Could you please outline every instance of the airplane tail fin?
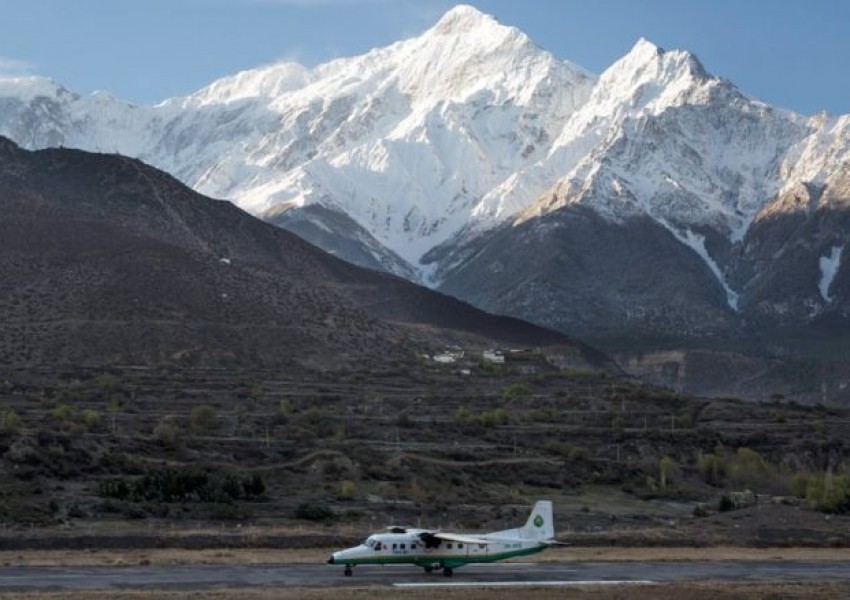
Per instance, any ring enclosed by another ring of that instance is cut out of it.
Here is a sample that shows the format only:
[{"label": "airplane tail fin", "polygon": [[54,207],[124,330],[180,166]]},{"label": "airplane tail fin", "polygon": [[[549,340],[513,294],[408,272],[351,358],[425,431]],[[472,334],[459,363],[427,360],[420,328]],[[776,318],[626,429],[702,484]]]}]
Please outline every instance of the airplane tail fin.
[{"label": "airplane tail fin", "polygon": [[548,540],[554,537],[553,508],[552,502],[547,500],[541,500],[536,503],[526,523],[520,530],[522,539]]},{"label": "airplane tail fin", "polygon": [[522,527],[514,529],[496,532],[489,534],[494,537],[515,538],[526,540],[530,540],[545,541],[554,538],[553,507],[552,502],[547,500],[541,500],[535,504],[527,521]]}]

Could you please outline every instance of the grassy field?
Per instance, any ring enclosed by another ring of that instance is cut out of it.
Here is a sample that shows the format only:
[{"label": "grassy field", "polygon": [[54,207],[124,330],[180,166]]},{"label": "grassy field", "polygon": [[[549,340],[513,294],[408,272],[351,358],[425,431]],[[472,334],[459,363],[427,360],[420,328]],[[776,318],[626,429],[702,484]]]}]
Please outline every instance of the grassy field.
[{"label": "grassy field", "polygon": [[[655,600],[662,598],[676,598],[684,600],[844,600],[850,596],[850,584],[740,584],[707,582],[696,584],[669,584],[646,586],[581,587],[571,588],[485,588],[439,589],[440,598],[448,600],[512,600],[520,598],[531,598],[537,600]],[[8,600],[299,600],[318,600],[326,598],[337,600],[351,600],[395,598],[414,600],[425,600],[435,597],[434,589],[407,590],[385,587],[354,587],[327,589],[236,589],[201,591],[149,591],[51,592],[0,594],[0,598]]]}]

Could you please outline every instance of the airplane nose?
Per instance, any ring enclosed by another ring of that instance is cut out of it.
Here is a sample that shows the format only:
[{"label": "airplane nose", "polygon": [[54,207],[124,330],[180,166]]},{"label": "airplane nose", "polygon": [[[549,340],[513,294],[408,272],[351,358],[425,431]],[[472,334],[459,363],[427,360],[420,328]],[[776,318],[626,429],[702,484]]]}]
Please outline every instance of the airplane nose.
[{"label": "airplane nose", "polygon": [[335,561],[334,556],[335,555],[331,554],[328,559],[327,562],[327,564],[334,564]]}]

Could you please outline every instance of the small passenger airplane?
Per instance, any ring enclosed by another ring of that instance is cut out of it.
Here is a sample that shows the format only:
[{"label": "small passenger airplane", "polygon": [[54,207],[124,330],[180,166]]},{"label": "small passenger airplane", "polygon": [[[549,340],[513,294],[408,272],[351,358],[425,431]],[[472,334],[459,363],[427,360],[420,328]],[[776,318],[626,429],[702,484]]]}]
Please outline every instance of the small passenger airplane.
[{"label": "small passenger airplane", "polygon": [[453,574],[453,569],[470,563],[483,562],[493,562],[509,558],[537,553],[550,546],[560,544],[554,540],[553,509],[551,501],[538,501],[524,526],[518,528],[479,535],[456,534],[433,530],[418,529],[395,526],[387,527],[388,533],[370,535],[361,545],[332,553],[327,564],[345,564],[344,576],[352,576],[352,566],[361,565],[410,564],[422,567],[429,573],[439,568],[447,578]]}]

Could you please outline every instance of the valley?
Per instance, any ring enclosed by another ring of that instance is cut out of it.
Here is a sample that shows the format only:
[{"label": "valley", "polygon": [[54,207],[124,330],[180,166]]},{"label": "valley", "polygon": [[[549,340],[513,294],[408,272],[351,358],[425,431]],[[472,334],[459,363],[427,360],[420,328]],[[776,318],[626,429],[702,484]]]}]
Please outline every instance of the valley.
[{"label": "valley", "polygon": [[[434,585],[425,577],[452,576],[451,560],[499,543],[501,553],[476,555],[489,561],[565,542],[534,562],[509,562],[504,576],[470,568],[469,586],[566,585],[558,590],[533,588],[535,597],[846,597],[850,512],[850,115],[802,115],[761,102],[709,70],[688,50],[665,49],[642,37],[598,74],[551,54],[522,31],[472,7],[460,4],[417,35],[360,54],[307,66],[287,59],[225,76],[196,91],[146,106],[99,92],[81,95],[44,76],[2,73],[15,61],[0,63],[0,596],[48,598],[89,587],[112,597],[264,598],[278,584],[286,597],[316,597],[348,587],[328,574],[354,555],[376,564],[390,550],[381,537],[362,553],[325,555],[394,524],[460,532],[501,531],[521,522],[537,499],[554,502],[555,538],[551,540],[549,503],[528,519],[529,539],[485,539],[399,530],[401,552],[444,539],[448,552],[412,585]],[[397,571],[380,566],[338,597],[391,596]],[[324,3],[250,3],[254,9],[323,10]]]}]

